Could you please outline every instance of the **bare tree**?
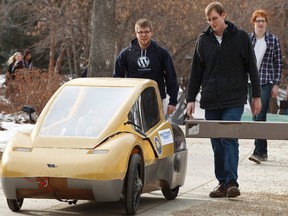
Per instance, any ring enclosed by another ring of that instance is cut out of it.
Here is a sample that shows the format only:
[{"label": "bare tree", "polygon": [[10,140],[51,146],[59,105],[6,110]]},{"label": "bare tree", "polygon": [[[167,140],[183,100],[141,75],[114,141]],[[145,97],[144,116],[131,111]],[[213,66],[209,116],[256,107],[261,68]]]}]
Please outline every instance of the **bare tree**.
[{"label": "bare tree", "polygon": [[92,28],[92,33],[90,50],[88,70],[88,76],[94,77],[105,76],[111,77],[114,66],[115,39],[115,33],[117,29],[115,19],[116,19],[115,10],[116,2],[113,0],[104,0],[106,1],[98,0],[94,0],[93,3]]},{"label": "bare tree", "polygon": [[90,25],[91,21],[91,12],[92,0],[74,0],[68,1],[46,0],[48,1],[40,0],[24,0],[22,1],[5,1],[1,2],[0,12],[1,23],[6,24],[8,29],[13,27],[22,33],[21,40],[11,40],[11,46],[21,50],[19,44],[12,45],[12,41],[18,42],[23,40],[24,36],[28,40],[33,38],[34,42],[30,41],[31,47],[33,50],[33,59],[37,66],[37,60],[42,61],[46,61],[47,63],[44,67],[47,65],[51,74],[59,74],[69,70],[72,75],[77,77],[80,73],[80,67],[83,61],[84,63],[89,55],[91,29]]},{"label": "bare tree", "polygon": [[[160,45],[166,47],[171,54],[174,61],[178,77],[188,78],[190,72],[191,58],[197,37],[206,27],[204,9],[211,0],[194,1],[188,0],[168,0],[164,1],[158,0],[109,0],[105,1],[99,0],[72,0],[68,1],[50,0],[13,0],[9,1],[1,1],[0,14],[1,27],[5,25],[10,31],[5,38],[2,32],[6,32],[1,28],[0,38],[3,45],[8,44],[12,47],[23,49],[22,44],[26,44],[22,36],[20,41],[13,33],[17,30],[21,30],[28,36],[39,36],[39,40],[33,41],[34,61],[46,61],[45,67],[49,65],[49,70],[52,74],[65,72],[74,77],[78,77],[82,66],[89,59],[89,76],[111,76],[114,64],[115,57],[123,48],[128,46],[134,36],[134,25],[136,20],[140,18],[148,18],[153,22],[155,31],[154,37]],[[287,49],[288,27],[288,4],[287,0],[279,0],[275,1],[267,0],[221,0],[228,13],[228,19],[249,32],[253,30],[250,20],[253,11],[257,9],[264,9],[268,11],[269,19],[268,30],[277,35],[280,39],[284,57],[288,53]],[[91,23],[93,24],[92,39],[91,35]],[[91,21],[93,12],[93,23]]]},{"label": "bare tree", "polygon": [[[192,57],[197,37],[206,27],[204,9],[212,0],[193,1],[189,0],[168,0],[164,1],[150,0],[143,1],[139,0],[131,0],[123,1],[119,0],[117,3],[117,25],[118,29],[117,46],[117,52],[126,47],[133,36],[133,25],[137,19],[144,17],[150,19],[154,25],[154,38],[171,53],[179,80],[187,79],[190,73]],[[253,11],[257,9],[263,9],[267,10],[270,18],[268,30],[277,35],[280,39],[284,56],[288,54],[287,47],[288,29],[287,25],[288,11],[288,4],[287,0],[279,0],[275,1],[267,0],[232,0],[221,0],[228,14],[228,20],[232,21],[239,27],[249,32],[253,31],[253,27],[250,22]],[[286,77],[286,72],[284,69],[283,77]]]}]

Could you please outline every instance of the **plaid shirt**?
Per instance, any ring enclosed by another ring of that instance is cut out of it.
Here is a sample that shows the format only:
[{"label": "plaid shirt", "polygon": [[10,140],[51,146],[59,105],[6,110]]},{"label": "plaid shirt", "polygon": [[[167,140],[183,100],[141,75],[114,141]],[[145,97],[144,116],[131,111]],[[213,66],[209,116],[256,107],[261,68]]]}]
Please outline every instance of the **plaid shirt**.
[{"label": "plaid shirt", "polygon": [[[267,47],[259,70],[260,78],[260,84],[263,85],[269,83],[276,85],[279,85],[281,74],[283,67],[282,57],[281,52],[279,39],[274,35],[268,32],[265,32],[265,41],[267,45]],[[255,32],[249,34],[251,39],[254,48],[257,40],[256,39]]]}]

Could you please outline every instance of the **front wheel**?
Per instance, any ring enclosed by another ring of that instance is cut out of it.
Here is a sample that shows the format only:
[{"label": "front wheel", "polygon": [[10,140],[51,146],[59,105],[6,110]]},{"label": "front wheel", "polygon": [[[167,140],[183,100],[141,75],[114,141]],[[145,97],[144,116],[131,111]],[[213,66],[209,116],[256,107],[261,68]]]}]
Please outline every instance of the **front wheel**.
[{"label": "front wheel", "polygon": [[162,189],[162,192],[164,196],[167,200],[172,200],[176,198],[178,194],[179,190],[179,187],[174,188],[176,189],[169,189],[171,188],[166,189]]},{"label": "front wheel", "polygon": [[130,159],[130,161],[126,176],[125,191],[124,198],[125,196],[125,206],[126,212],[128,215],[132,215],[136,214],[138,206],[139,206],[141,191],[142,193],[143,183],[143,161],[140,155],[138,154],[133,154]]},{"label": "front wheel", "polygon": [[18,212],[21,208],[23,204],[24,199],[7,199],[7,203],[11,211],[12,210],[14,212]]}]

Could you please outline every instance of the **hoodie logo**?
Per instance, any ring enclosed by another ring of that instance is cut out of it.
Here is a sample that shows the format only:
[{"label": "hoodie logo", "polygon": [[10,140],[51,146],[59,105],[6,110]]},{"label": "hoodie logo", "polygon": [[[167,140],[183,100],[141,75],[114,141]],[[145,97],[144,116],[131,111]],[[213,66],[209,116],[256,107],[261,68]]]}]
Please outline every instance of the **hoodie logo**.
[{"label": "hoodie logo", "polygon": [[146,68],[150,65],[150,61],[149,58],[145,56],[142,56],[138,58],[137,63],[140,68]]}]

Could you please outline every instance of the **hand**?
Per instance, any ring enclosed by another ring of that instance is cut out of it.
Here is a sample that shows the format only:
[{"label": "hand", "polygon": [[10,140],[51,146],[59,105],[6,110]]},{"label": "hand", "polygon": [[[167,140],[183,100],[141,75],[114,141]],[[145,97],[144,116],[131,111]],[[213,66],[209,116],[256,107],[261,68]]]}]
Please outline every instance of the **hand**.
[{"label": "hand", "polygon": [[259,97],[255,98],[253,98],[251,102],[251,109],[253,117],[257,115],[259,112],[260,114],[261,108],[261,98]]},{"label": "hand", "polygon": [[167,108],[167,115],[169,115],[173,113],[176,109],[176,106],[172,105],[168,105]]},{"label": "hand", "polygon": [[279,89],[278,85],[274,85],[271,91],[271,96],[272,98],[276,98],[278,95],[278,89]]},{"label": "hand", "polygon": [[186,112],[189,118],[190,118],[194,117],[191,115],[194,114],[195,108],[195,102],[189,102],[187,105]]}]

